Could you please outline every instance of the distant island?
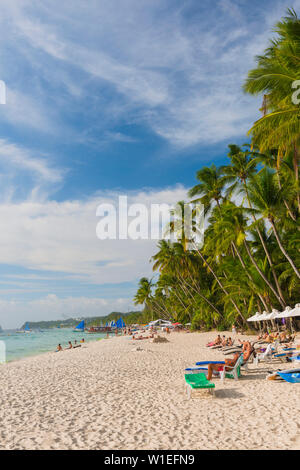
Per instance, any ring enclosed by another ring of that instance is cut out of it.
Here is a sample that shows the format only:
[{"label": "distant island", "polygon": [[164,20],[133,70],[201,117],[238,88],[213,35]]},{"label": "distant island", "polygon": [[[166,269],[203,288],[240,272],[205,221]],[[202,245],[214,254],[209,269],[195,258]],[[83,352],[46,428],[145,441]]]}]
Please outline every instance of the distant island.
[{"label": "distant island", "polygon": [[[121,317],[123,318],[126,324],[143,323],[148,321],[148,316],[145,312],[139,311],[131,311],[126,313],[120,312],[112,312],[106,316],[101,316],[85,317],[79,316],[75,318],[70,318],[62,320],[43,321],[35,322],[27,321],[22,325],[21,329],[24,329],[26,323],[28,324],[30,329],[34,330],[37,329],[68,328],[76,326],[80,320],[85,320],[87,326],[100,326],[101,324],[105,325],[105,323],[114,320],[116,320]],[[1,326],[0,331],[1,333]]]}]

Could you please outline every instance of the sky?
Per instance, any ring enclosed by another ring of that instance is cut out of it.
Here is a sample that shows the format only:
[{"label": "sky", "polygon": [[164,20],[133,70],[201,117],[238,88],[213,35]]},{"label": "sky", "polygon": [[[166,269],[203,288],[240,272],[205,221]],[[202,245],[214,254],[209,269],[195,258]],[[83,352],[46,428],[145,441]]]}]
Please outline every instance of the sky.
[{"label": "sky", "polygon": [[65,2],[54,0],[11,0],[0,4],[0,79],[6,84],[6,104],[0,104],[0,219],[2,223],[0,234],[0,325],[4,328],[20,327],[27,319],[32,321],[94,315],[104,315],[114,310],[126,312],[134,307],[132,300],[140,277],[153,275],[149,261],[155,250],[156,240],[99,240],[96,235],[98,205],[104,203],[117,204],[119,195],[127,195],[130,204],[174,203],[187,197],[187,190],[195,184],[195,173],[201,166],[226,163],[227,145],[231,143],[243,144],[252,122],[258,118],[261,99],[245,95],[241,88],[248,71],[254,64],[254,58],[266,48],[274,25],[291,6],[300,11],[300,1],[252,0],[92,0]]}]

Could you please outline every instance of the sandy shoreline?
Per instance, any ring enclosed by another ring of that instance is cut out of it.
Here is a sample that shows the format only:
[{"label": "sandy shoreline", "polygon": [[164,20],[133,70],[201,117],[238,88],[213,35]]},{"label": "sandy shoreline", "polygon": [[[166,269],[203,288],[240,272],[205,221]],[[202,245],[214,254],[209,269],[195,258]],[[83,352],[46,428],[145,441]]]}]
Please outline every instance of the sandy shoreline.
[{"label": "sandy shoreline", "polygon": [[283,363],[252,365],[239,381],[226,380],[224,384],[215,378],[216,394],[214,398],[203,397],[187,400],[184,390],[184,368],[200,360],[224,358],[222,354],[203,347],[208,340],[215,336],[211,333],[173,333],[168,336],[169,342],[156,344],[145,341],[132,341],[128,336],[87,343],[84,347],[60,353],[47,353],[5,364],[0,367],[0,420],[2,425],[0,431],[0,449],[283,449],[300,448],[300,386],[282,382],[265,381],[266,370],[285,368]]}]

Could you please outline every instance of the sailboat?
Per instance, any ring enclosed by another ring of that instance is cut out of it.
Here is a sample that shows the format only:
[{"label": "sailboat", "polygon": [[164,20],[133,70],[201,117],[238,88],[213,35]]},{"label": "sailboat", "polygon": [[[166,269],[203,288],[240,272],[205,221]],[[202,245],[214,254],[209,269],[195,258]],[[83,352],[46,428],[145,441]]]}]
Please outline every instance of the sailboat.
[{"label": "sailboat", "polygon": [[18,330],[17,329],[16,333],[31,333],[32,331],[29,327],[29,323],[27,322],[26,321],[24,329]]},{"label": "sailboat", "polygon": [[73,331],[76,332],[84,332],[85,327],[85,323],[83,319],[74,329]]},{"label": "sailboat", "polygon": [[29,323],[28,322],[25,324],[24,331],[26,333],[30,333],[32,331],[29,327]]}]

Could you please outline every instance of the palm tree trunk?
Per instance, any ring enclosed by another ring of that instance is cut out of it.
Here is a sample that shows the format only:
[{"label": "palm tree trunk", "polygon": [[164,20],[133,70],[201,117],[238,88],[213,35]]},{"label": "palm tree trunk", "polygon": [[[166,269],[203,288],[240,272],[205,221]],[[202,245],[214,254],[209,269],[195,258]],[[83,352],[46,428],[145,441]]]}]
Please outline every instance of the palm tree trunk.
[{"label": "palm tree trunk", "polygon": [[163,312],[164,312],[164,313],[168,319],[172,318],[172,315],[168,312],[169,311],[158,304],[160,303],[157,303],[152,297],[151,301],[154,304]]},{"label": "palm tree trunk", "polygon": [[[289,215],[294,222],[297,220],[293,213],[292,212],[286,200],[284,198],[283,201]],[[280,179],[280,175],[278,169],[276,169],[278,182],[279,188],[282,189],[281,181]]]},{"label": "palm tree trunk", "polygon": [[[251,281],[252,282],[254,283],[254,281],[252,277],[248,271],[245,264],[243,259],[237,247],[233,241],[232,243],[234,248],[236,252],[240,262],[248,277]],[[266,311],[268,311],[268,307],[263,297],[260,293],[257,292],[257,294],[263,305]]]},{"label": "palm tree trunk", "polygon": [[292,260],[284,248],[280,237],[275,224],[274,220],[271,218],[269,218],[269,220],[272,226],[274,233],[275,236],[280,249],[288,261],[298,277],[300,280],[300,273]]},{"label": "palm tree trunk", "polygon": [[[271,256],[266,245],[260,230],[257,224],[257,220],[254,214],[252,214],[252,218],[256,224],[256,230],[260,239],[262,245],[268,260],[273,277],[276,285],[277,291],[280,297],[284,304],[284,306],[286,306],[286,302],[283,295],[274,267]],[[248,191],[248,189],[245,179],[244,181],[244,185],[247,198],[249,207],[252,209],[252,205],[250,199]]]},{"label": "palm tree trunk", "polygon": [[235,302],[230,296],[228,292],[224,287],[216,274],[202,254],[200,250],[199,251],[197,247],[194,243],[196,251],[204,263],[208,268],[214,277],[220,287],[223,291],[229,298],[234,307],[241,318],[244,324],[246,324],[246,323],[245,319],[236,303]]},{"label": "palm tree trunk", "polygon": [[[199,289],[196,289],[191,286],[187,283],[186,279],[181,276],[180,273],[177,272],[182,281],[183,282],[189,287],[193,289],[199,296],[209,304],[211,308],[213,308],[222,318],[223,316],[219,310],[201,293]],[[189,266],[187,262],[185,262],[186,268],[187,273],[189,277],[196,287],[197,287],[197,284],[194,279],[190,271]]]},{"label": "palm tree trunk", "polygon": [[[299,159],[297,147],[296,142],[294,142],[294,163],[295,177],[297,184],[299,180]],[[300,212],[300,195],[298,190],[297,193],[297,198],[298,208],[298,212]]]},{"label": "palm tree trunk", "polygon": [[[224,317],[223,316],[219,310],[202,294],[200,290],[196,288],[191,285],[188,284],[186,280],[185,281],[185,282],[189,288],[193,289],[196,294],[197,294],[214,310],[220,317]],[[191,280],[193,281],[192,277]]]},{"label": "palm tree trunk", "polygon": [[246,248],[248,254],[253,264],[260,275],[265,282],[273,293],[281,305],[284,310],[285,306],[285,305],[280,297],[272,285],[268,280],[264,274],[260,269],[255,260],[247,243],[245,239],[244,241],[244,244]]}]

